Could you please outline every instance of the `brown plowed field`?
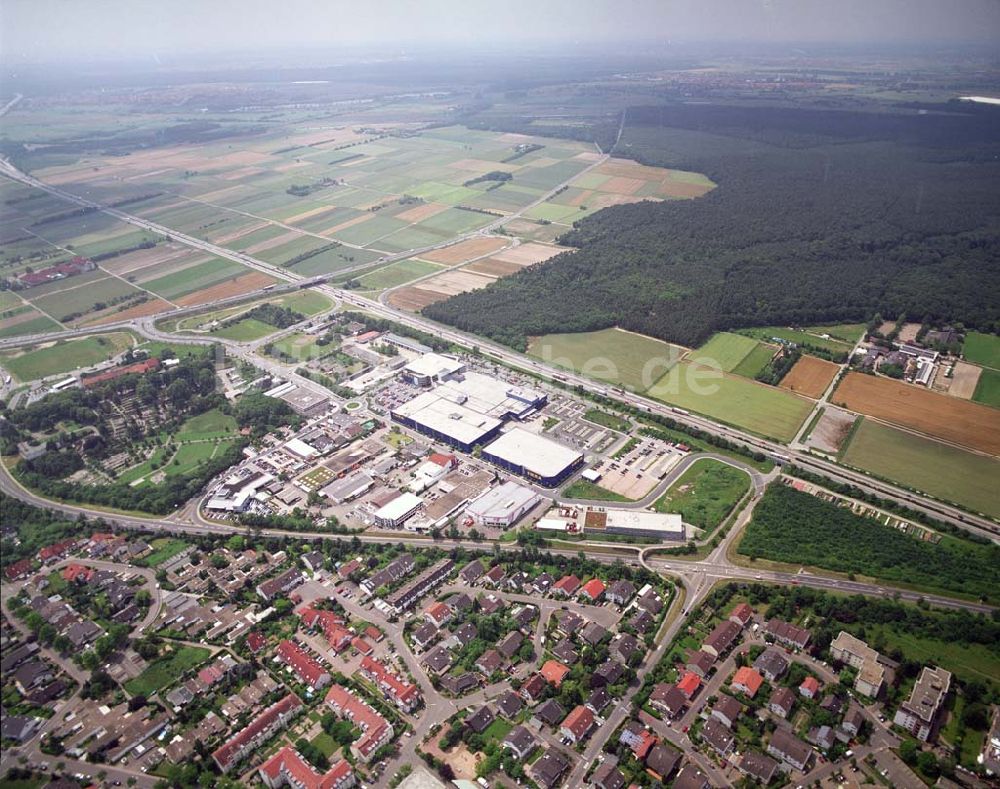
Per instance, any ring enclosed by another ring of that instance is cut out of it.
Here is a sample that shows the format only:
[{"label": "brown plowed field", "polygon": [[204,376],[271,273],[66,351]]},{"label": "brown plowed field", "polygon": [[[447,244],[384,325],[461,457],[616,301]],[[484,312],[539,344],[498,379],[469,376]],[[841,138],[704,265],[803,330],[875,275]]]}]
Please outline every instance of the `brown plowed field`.
[{"label": "brown plowed field", "polygon": [[416,312],[429,305],[447,298],[447,294],[417,288],[411,286],[392,291],[386,298],[390,305],[398,309]]},{"label": "brown plowed field", "polygon": [[523,266],[516,263],[500,260],[495,257],[490,257],[467,265],[462,269],[494,277],[499,277],[506,276],[521,270]]},{"label": "brown plowed field", "polygon": [[803,355],[781,381],[780,386],[794,392],[816,399],[820,398],[836,375],[840,367],[836,364],[811,356]]},{"label": "brown plowed field", "polygon": [[518,246],[506,249],[492,256],[496,260],[513,263],[522,266],[528,266],[548,259],[565,251],[569,251],[568,247],[530,243],[524,243]]},{"label": "brown plowed field", "polygon": [[100,315],[97,319],[88,321],[83,325],[92,325],[96,326],[118,321],[148,316],[173,309],[171,304],[161,299],[153,299],[122,311],[112,309]]},{"label": "brown plowed field", "polygon": [[395,218],[401,221],[412,223],[420,222],[437,214],[448,209],[450,206],[436,203],[426,203],[399,213]]},{"label": "brown plowed field", "polygon": [[480,237],[471,239],[449,246],[422,254],[421,258],[431,262],[453,265],[489,254],[505,247],[510,242],[504,239],[492,237]]},{"label": "brown plowed field", "polygon": [[918,431],[928,435],[995,455],[1000,455],[1000,411],[991,407],[930,391],[920,387],[893,380],[851,372],[841,382],[831,399],[836,404],[843,404],[849,409]]},{"label": "brown plowed field", "polygon": [[181,306],[187,306],[215,301],[253,291],[275,282],[273,278],[261,272],[252,272],[176,299],[175,303]]}]

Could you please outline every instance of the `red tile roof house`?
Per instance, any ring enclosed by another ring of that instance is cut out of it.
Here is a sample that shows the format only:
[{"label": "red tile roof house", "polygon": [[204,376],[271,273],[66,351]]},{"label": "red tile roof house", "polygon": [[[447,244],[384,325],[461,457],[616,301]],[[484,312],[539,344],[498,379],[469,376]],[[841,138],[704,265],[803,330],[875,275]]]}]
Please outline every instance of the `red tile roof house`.
[{"label": "red tile roof house", "polygon": [[600,600],[604,594],[606,587],[604,583],[597,578],[593,578],[585,583],[579,593],[579,597],[589,600],[591,602],[596,602]]},{"label": "red tile roof house", "polygon": [[530,704],[540,699],[544,692],[546,685],[546,679],[537,673],[527,679],[522,685],[520,689],[520,693]]},{"label": "red tile roof house", "polygon": [[374,649],[366,640],[356,635],[351,641],[351,646],[360,654],[366,656],[370,655]]},{"label": "red tile roof house", "polygon": [[329,684],[331,680],[330,674],[314,659],[304,650],[292,641],[284,640],[279,644],[277,655],[299,678],[304,684],[313,689],[319,689]]},{"label": "red tile roof house", "polygon": [[14,563],[5,568],[4,573],[5,578],[9,581],[15,581],[23,579],[27,577],[32,573],[33,567],[31,559],[25,558]]},{"label": "red tile roof house", "polygon": [[764,682],[763,677],[755,670],[746,666],[738,668],[730,685],[734,691],[743,693],[749,698],[753,698],[760,689]]},{"label": "red tile roof house", "polygon": [[359,670],[366,678],[375,683],[387,698],[403,711],[410,712],[418,706],[421,700],[420,692],[417,686],[402,679],[378,661],[366,656],[362,660]]},{"label": "red tile roof house", "polygon": [[701,685],[701,678],[692,672],[686,672],[676,684],[677,689],[689,700],[696,694]]},{"label": "red tile roof house", "polygon": [[355,757],[367,763],[379,748],[391,741],[394,731],[392,725],[370,707],[361,701],[345,688],[339,685],[332,685],[327,692],[326,702],[339,717],[349,720],[363,732],[352,744],[351,751]]},{"label": "red tile roof house", "polygon": [[382,641],[384,637],[384,633],[377,627],[373,625],[367,625],[363,634],[365,638],[374,641],[378,643]]},{"label": "red tile roof house", "polygon": [[345,627],[343,618],[331,611],[313,608],[309,606],[300,610],[300,617],[303,625],[308,628],[321,628],[327,641],[334,652],[339,654],[347,649],[351,644],[354,635]]},{"label": "red tile roof house", "polygon": [[541,668],[541,674],[544,679],[558,689],[565,678],[570,672],[569,668],[560,662],[550,659],[545,662]]},{"label": "red tile roof house", "polygon": [[266,645],[267,641],[265,636],[259,631],[251,631],[247,636],[246,643],[249,650],[254,654],[258,654]]},{"label": "red tile roof house", "polygon": [[339,759],[326,773],[321,775],[313,770],[291,746],[283,746],[278,752],[259,767],[258,774],[263,784],[271,789],[278,789],[286,784],[301,789],[348,789],[357,783],[351,764],[346,759]]},{"label": "red tile roof house", "polygon": [[73,563],[64,568],[61,573],[63,580],[71,583],[76,582],[87,583],[93,576],[95,571],[81,564]]},{"label": "red tile roof house", "polygon": [[579,704],[564,719],[560,727],[560,733],[567,738],[574,744],[581,742],[587,735],[593,727],[595,722],[595,717],[593,712],[585,706]]},{"label": "red tile roof house", "polygon": [[44,547],[39,550],[38,555],[39,560],[45,563],[61,559],[75,547],[77,543],[77,539],[67,539]]},{"label": "red tile roof house", "polygon": [[803,696],[811,699],[815,697],[821,688],[819,681],[814,677],[808,675],[799,687],[799,693]]},{"label": "red tile roof house", "polygon": [[741,627],[746,627],[748,623],[752,620],[754,613],[753,609],[744,601],[735,606],[729,617],[729,621],[733,622]]},{"label": "red tile roof house", "polygon": [[430,622],[440,628],[450,620],[452,616],[452,610],[448,605],[442,602],[435,602],[426,609],[424,616]]},{"label": "red tile roof house", "polygon": [[303,707],[302,703],[294,694],[288,694],[258,716],[229,740],[213,752],[213,758],[220,770],[226,773],[252,751],[262,745],[301,711]]},{"label": "red tile roof house", "polygon": [[555,596],[571,597],[576,594],[581,584],[580,579],[574,575],[565,575],[554,584],[551,589],[551,593]]}]

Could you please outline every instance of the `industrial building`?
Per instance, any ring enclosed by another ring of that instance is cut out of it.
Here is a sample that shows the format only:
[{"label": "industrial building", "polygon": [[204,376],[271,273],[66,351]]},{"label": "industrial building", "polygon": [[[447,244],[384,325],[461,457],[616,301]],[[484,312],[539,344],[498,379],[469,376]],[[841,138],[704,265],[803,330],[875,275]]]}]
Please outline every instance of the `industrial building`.
[{"label": "industrial building", "polygon": [[482,457],[495,465],[545,487],[557,487],[585,462],[582,453],[516,426],[483,448]]},{"label": "industrial building", "polygon": [[649,537],[660,540],[681,541],[685,540],[685,528],[680,514],[659,513],[636,510],[602,509],[588,511],[585,516],[584,528],[587,533],[603,533],[642,537]]},{"label": "industrial building", "polygon": [[442,382],[465,370],[465,364],[455,359],[435,353],[427,353],[402,367],[401,377],[408,382],[417,386],[429,386],[436,382]]},{"label": "industrial building", "polygon": [[534,491],[509,480],[499,486],[488,491],[476,499],[468,506],[466,513],[481,525],[505,528],[514,524],[541,502],[541,496]]},{"label": "industrial building", "polygon": [[408,492],[400,495],[377,510],[373,515],[375,524],[382,528],[395,528],[401,525],[416,512],[423,503],[422,498]]},{"label": "industrial building", "polygon": [[335,504],[339,505],[358,497],[373,487],[375,481],[366,472],[357,472],[349,476],[336,480],[320,490],[320,494],[329,499]]},{"label": "industrial building", "polygon": [[267,396],[283,400],[297,413],[303,416],[314,416],[324,413],[329,406],[331,400],[327,396],[298,386],[290,381],[271,388],[263,394]]},{"label": "industrial building", "polygon": [[[390,414],[394,420],[418,432],[466,452],[471,452],[474,446],[487,443],[498,435],[505,421],[522,419],[546,404],[546,395],[536,390],[513,386],[493,377],[474,372],[450,373],[432,389],[395,408]],[[439,369],[429,364],[422,372]]]}]

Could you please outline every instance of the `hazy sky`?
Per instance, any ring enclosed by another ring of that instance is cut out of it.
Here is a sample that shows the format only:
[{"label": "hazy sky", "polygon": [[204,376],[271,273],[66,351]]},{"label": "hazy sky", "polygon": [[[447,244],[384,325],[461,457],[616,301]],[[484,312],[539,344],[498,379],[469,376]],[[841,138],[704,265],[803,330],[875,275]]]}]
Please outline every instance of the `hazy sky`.
[{"label": "hazy sky", "polygon": [[41,61],[81,56],[152,55],[170,52],[268,49],[298,45],[449,43],[453,44],[612,41],[635,38],[692,41],[868,42],[966,41],[993,42],[1000,40],[1000,0],[489,0],[177,0],[0,0],[0,49],[5,59]]}]

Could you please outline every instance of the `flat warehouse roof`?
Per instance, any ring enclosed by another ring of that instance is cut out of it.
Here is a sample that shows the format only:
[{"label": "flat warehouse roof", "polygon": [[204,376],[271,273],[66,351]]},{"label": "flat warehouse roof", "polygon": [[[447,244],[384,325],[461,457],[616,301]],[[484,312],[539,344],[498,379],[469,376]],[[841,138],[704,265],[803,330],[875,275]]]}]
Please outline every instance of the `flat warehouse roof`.
[{"label": "flat warehouse roof", "polygon": [[468,513],[482,517],[499,517],[516,511],[526,505],[541,498],[532,490],[509,480],[499,486],[488,491],[471,503],[467,509]]},{"label": "flat warehouse roof", "polygon": [[409,363],[403,369],[417,375],[435,376],[445,373],[455,373],[464,368],[464,363],[446,356],[434,353],[428,353]]},{"label": "flat warehouse roof", "polygon": [[656,531],[667,533],[682,533],[684,529],[681,515],[670,513],[659,513],[630,510],[614,510],[608,509],[606,513],[606,528],[620,528],[637,530]]},{"label": "flat warehouse roof", "polygon": [[415,422],[465,444],[473,444],[481,437],[501,424],[500,420],[483,414],[464,405],[442,397],[436,390],[424,393],[395,409],[394,413],[401,417],[411,419]]},{"label": "flat warehouse roof", "polygon": [[483,449],[486,453],[523,468],[541,477],[553,477],[583,458],[581,453],[549,439],[520,428],[514,428],[501,436]]}]

